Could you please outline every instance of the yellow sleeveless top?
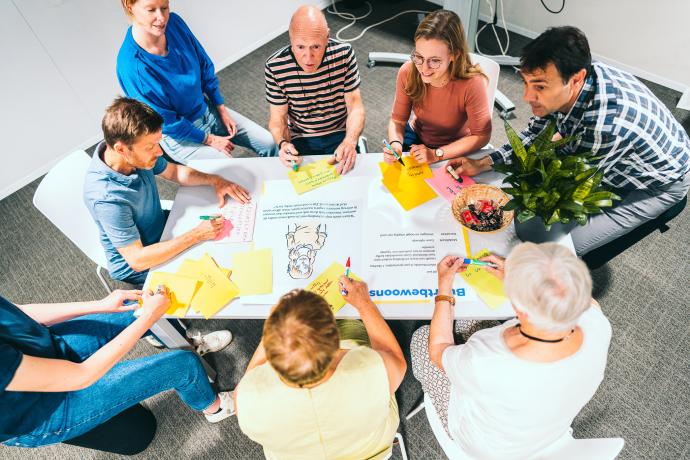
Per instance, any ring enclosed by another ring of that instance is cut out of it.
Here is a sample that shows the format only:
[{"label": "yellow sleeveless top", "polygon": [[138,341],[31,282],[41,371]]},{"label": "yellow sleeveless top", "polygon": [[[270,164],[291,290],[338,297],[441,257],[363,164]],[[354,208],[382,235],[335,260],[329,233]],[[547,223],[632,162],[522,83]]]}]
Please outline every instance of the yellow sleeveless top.
[{"label": "yellow sleeveless top", "polygon": [[238,420],[240,427],[247,436],[263,446],[266,458],[270,460],[277,459],[382,459],[389,453],[399,422],[398,410],[395,396],[390,395],[387,373],[382,359],[378,353],[366,346],[361,346],[350,350],[344,355],[329,380],[314,388],[302,389],[286,386],[268,363],[257,367],[244,376],[237,388],[237,400]]}]

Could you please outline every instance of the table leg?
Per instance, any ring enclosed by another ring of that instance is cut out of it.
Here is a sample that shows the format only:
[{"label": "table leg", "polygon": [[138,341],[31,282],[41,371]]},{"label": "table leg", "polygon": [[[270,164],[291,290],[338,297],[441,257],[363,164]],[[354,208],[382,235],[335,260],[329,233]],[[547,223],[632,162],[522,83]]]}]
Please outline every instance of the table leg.
[{"label": "table leg", "polygon": [[[192,347],[186,338],[166,319],[161,319],[151,326],[151,331],[168,349],[191,349]],[[200,356],[201,362],[211,382],[215,380],[217,373],[204,358]]]}]

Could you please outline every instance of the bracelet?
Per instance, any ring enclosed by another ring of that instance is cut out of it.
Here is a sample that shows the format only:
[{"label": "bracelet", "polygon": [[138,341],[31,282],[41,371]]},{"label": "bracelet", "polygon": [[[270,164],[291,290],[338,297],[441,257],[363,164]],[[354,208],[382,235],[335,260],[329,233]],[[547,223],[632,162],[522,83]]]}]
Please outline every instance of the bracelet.
[{"label": "bracelet", "polygon": [[456,305],[455,304],[455,299],[453,296],[443,295],[439,295],[435,296],[435,302],[444,301],[450,302],[448,303],[452,306]]},{"label": "bracelet", "polygon": [[396,143],[400,144],[400,145],[402,149],[403,145],[401,141],[395,140],[393,140],[388,143],[390,144]]},{"label": "bracelet", "polygon": [[278,144],[279,151],[282,147],[283,143],[288,143],[289,141],[285,139],[282,139]]}]

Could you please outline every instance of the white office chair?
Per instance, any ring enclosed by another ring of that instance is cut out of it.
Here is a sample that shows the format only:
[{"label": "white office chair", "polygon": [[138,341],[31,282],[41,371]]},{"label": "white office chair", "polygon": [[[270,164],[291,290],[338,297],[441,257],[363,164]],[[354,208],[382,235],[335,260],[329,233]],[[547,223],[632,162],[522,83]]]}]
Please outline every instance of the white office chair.
[{"label": "white office chair", "polygon": [[[496,98],[497,86],[500,70],[500,65],[490,58],[473,53],[469,53],[470,60],[474,64],[479,64],[488,78],[487,94],[489,101],[490,109],[492,109]],[[373,67],[376,62],[382,62],[402,64],[410,60],[410,56],[404,53],[370,52],[368,67]]]},{"label": "white office chair", "polygon": [[99,239],[99,230],[84,203],[83,198],[84,179],[91,160],[88,154],[83,149],[72,153],[59,162],[51,169],[38,186],[33,199],[34,206],[42,213],[90,259],[97,265],[96,274],[109,294],[111,290],[102,271],[106,271],[107,262],[104,251]]},{"label": "white office chair", "polygon": [[[408,460],[407,454],[404,441],[402,436],[399,432],[395,434],[395,438],[398,442],[399,447],[401,451],[401,455],[403,460]],[[391,452],[382,460],[388,460],[392,458],[393,453],[391,447]],[[395,444],[393,444],[394,448]]]},{"label": "white office chair", "polygon": [[[623,448],[625,441],[621,438],[576,439],[572,438],[572,427],[566,433],[553,444],[537,454],[531,460],[614,460]],[[440,446],[449,460],[473,460],[467,456],[447,434],[437,413],[429,397],[425,393],[423,405],[415,409],[418,413],[421,408],[425,410],[430,426]],[[407,418],[414,415],[414,411]]]}]

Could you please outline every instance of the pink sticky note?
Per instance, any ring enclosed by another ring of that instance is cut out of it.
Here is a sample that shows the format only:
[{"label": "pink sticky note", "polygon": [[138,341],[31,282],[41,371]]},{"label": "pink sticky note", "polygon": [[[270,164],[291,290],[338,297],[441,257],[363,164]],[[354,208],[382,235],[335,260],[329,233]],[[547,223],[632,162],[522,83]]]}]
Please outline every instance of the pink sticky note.
[{"label": "pink sticky note", "polygon": [[451,203],[460,189],[476,183],[473,179],[468,176],[461,176],[462,182],[457,181],[443,168],[432,168],[432,177],[425,179],[429,185],[430,185],[435,189],[437,193]]},{"label": "pink sticky note", "polygon": [[231,221],[227,219],[225,219],[223,229],[222,229],[220,234],[217,236],[215,240],[218,241],[223,239],[229,237],[232,230],[234,226],[233,225]]}]

